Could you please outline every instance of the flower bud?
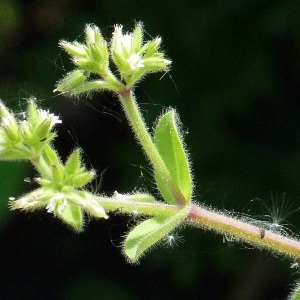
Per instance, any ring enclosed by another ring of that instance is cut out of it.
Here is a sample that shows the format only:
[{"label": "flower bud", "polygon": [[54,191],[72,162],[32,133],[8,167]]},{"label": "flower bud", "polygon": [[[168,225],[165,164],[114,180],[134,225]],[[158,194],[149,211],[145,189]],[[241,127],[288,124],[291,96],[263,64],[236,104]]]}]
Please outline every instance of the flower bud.
[{"label": "flower bud", "polygon": [[74,56],[82,58],[88,57],[87,56],[86,50],[87,50],[86,46],[75,41],[76,42],[70,43],[63,40],[58,44],[62,47],[62,48],[72,56]]},{"label": "flower bud", "polygon": [[54,91],[63,92],[67,92],[72,91],[72,90],[80,85],[85,82],[87,78],[86,73],[84,70],[77,69],[67,74],[67,76],[61,80]]},{"label": "flower bud", "polygon": [[153,58],[147,58],[144,63],[145,65],[145,69],[149,71],[149,72],[158,71],[162,71],[166,70],[166,68],[170,65],[172,61],[170,60],[165,59],[161,58],[151,57]]},{"label": "flower bud", "polygon": [[160,46],[161,42],[162,41],[160,37],[158,37],[150,41],[143,46],[141,50],[142,53],[146,53],[144,55],[145,58],[153,56],[158,50]]},{"label": "flower bud", "polygon": [[72,182],[72,186],[76,187],[74,188],[79,188],[84,186],[88,183],[95,177],[95,172],[93,171],[89,171],[91,172],[85,172],[81,174],[74,176],[73,177]]}]

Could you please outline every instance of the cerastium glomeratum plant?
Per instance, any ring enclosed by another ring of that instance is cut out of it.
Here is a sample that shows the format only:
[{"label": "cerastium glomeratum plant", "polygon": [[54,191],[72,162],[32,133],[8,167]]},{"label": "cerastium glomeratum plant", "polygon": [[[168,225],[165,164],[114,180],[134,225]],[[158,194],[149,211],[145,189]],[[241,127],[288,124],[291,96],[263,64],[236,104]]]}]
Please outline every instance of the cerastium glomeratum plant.
[{"label": "cerastium glomeratum plant", "polygon": [[151,165],[156,184],[161,196],[159,200],[149,194],[143,193],[122,194],[116,191],[111,197],[91,193],[86,187],[96,176],[95,171],[86,169],[81,160],[81,149],[72,152],[66,162],[62,162],[52,143],[56,135],[54,128],[61,123],[59,117],[45,110],[38,108],[35,99],[29,99],[25,119],[19,119],[2,102],[0,106],[1,123],[0,132],[0,158],[4,160],[29,160],[39,173],[35,180],[40,187],[16,199],[11,197],[9,203],[11,208],[29,211],[44,208],[78,231],[83,229],[84,215],[106,219],[109,211],[144,216],[143,220],[128,233],[123,244],[123,251],[129,262],[137,262],[145,251],[171,234],[178,227],[186,224],[215,231],[234,238],[234,240],[248,243],[259,248],[266,248],[297,261],[300,256],[300,242],[291,234],[272,229],[249,217],[235,215],[217,210],[197,203],[193,196],[193,186],[190,161],[185,148],[177,112],[171,108],[163,112],[158,118],[154,130],[150,132],[144,120],[134,94],[134,90],[140,80],[150,73],[159,72],[168,72],[171,62],[160,49],[162,41],[160,37],[144,42],[142,23],[137,23],[133,31],[124,33],[121,25],[116,25],[110,42],[104,39],[98,27],[94,25],[87,25],[85,29],[85,39],[84,43],[76,42],[60,41],[60,47],[70,55],[76,68],[59,81],[54,91],[66,96],[77,97],[99,91],[111,91],[117,96],[135,136]]}]

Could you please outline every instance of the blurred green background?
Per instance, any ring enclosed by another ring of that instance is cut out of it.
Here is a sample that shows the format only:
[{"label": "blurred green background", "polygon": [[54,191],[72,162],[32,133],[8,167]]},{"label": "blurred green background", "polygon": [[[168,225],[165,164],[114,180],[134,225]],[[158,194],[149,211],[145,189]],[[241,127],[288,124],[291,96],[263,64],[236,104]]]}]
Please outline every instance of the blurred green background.
[{"label": "blurred green background", "polygon": [[[170,74],[156,74],[141,82],[136,93],[150,128],[163,108],[170,106],[177,108],[187,134],[185,138],[192,162],[196,187],[195,200],[217,208],[253,215],[267,215],[273,204],[280,209],[285,192],[285,201],[295,209],[299,208],[300,198],[300,5],[299,1],[232,0],[228,1],[154,0],[150,1],[92,0],[46,0],[42,1],[0,0],[0,99],[21,113],[28,97],[35,96],[43,108],[49,108],[61,116],[64,124],[58,128],[59,137],[55,144],[64,159],[76,145],[84,148],[86,165],[96,168],[103,177],[92,188],[110,194],[117,190],[122,193],[146,188],[151,192],[156,193],[150,169],[127,124],[116,98],[106,93],[95,94],[92,99],[67,99],[52,93],[56,81],[72,69],[68,58],[56,45],[60,39],[81,40],[85,23],[96,23],[106,36],[110,38],[114,24],[123,24],[126,30],[131,30],[135,21],[143,20],[148,36],[163,36],[164,51],[174,61]],[[121,254],[122,237],[133,225],[132,220],[112,214],[108,221],[87,220],[85,233],[77,234],[43,211],[34,213],[10,212],[7,206],[7,197],[19,195],[35,187],[31,184],[22,182],[25,177],[33,178],[36,174],[27,163],[1,163],[0,246],[0,299],[234,299],[284,299],[298,275],[290,261],[245,245],[228,242],[225,237],[198,229],[186,228],[178,232],[184,241],[173,249],[163,246],[155,248],[142,259],[139,265],[129,265]],[[285,221],[294,225],[288,227],[298,234],[300,212],[296,211]],[[278,203],[272,204],[271,193]],[[258,197],[265,200],[252,200]]]}]

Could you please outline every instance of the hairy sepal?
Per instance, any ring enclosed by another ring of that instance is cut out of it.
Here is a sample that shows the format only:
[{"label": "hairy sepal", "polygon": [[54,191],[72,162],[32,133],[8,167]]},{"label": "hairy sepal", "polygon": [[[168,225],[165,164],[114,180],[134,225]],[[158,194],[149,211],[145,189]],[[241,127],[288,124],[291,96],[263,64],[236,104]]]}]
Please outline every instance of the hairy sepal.
[{"label": "hairy sepal", "polygon": [[124,253],[131,263],[136,263],[142,254],[152,246],[162,239],[166,235],[170,232],[181,223],[187,216],[190,210],[190,206],[186,206],[172,216],[167,218],[159,216],[144,221],[135,227],[128,235],[124,243]]},{"label": "hairy sepal", "polygon": [[[154,143],[157,148],[169,171],[172,181],[178,188],[186,200],[186,203],[190,203],[192,194],[192,181],[188,159],[185,151],[178,126],[176,121],[177,119],[175,111],[172,109],[161,116],[154,131]],[[157,185],[160,192],[166,201],[170,204],[178,204],[172,193],[169,186],[167,185],[163,175],[154,170]]]},{"label": "hairy sepal", "polygon": [[83,214],[81,209],[78,205],[70,204],[66,206],[63,211],[62,214],[57,214],[64,222],[71,226],[74,230],[79,232],[83,230],[83,223],[84,225]]}]

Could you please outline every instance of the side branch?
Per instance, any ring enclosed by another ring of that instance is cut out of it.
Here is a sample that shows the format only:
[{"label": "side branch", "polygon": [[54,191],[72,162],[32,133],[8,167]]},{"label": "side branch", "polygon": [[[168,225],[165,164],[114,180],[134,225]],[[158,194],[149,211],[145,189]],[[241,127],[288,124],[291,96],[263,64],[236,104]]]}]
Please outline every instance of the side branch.
[{"label": "side branch", "polygon": [[178,205],[185,205],[187,201],[177,186],[173,181],[171,177],[170,173],[153,142],[153,140],[147,128],[139,108],[135,100],[133,92],[129,89],[123,89],[118,92],[119,94],[119,98],[126,116],[140,144],[144,150],[154,168],[164,179],[171,192],[176,200]]},{"label": "side branch", "polygon": [[96,201],[103,207],[108,211],[119,211],[120,213],[131,214],[145,215],[156,216],[168,217],[172,216],[181,210],[183,206],[173,205],[169,205],[159,201],[151,203],[147,202],[136,201],[128,200],[123,200],[117,199],[98,196],[93,196]]}]

